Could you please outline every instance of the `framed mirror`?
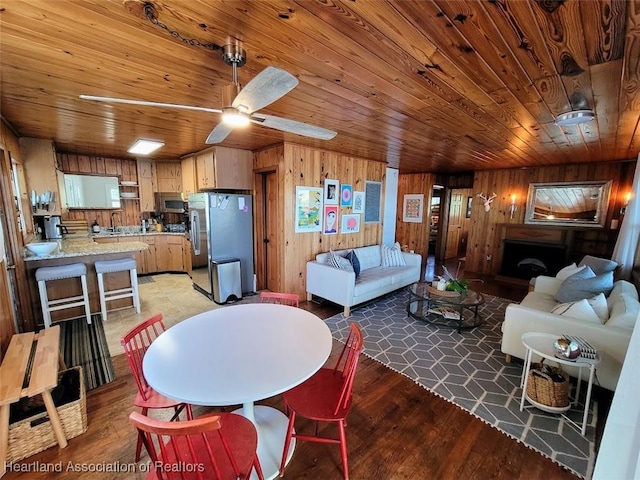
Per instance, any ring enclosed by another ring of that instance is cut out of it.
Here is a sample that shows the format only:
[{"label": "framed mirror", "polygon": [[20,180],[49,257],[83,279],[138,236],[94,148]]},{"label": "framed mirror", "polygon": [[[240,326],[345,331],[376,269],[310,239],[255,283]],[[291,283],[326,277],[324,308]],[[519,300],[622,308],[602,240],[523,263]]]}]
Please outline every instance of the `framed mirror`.
[{"label": "framed mirror", "polygon": [[529,184],[525,224],[539,224],[590,227],[603,227],[606,221],[611,181],[592,181],[590,182],[536,183]]}]

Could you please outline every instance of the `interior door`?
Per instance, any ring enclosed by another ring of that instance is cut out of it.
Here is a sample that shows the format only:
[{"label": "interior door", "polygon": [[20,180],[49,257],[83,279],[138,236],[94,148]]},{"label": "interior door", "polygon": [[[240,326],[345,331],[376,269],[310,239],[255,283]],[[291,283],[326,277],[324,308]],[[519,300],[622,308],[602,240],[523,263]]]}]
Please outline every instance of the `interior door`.
[{"label": "interior door", "polygon": [[256,237],[256,262],[257,290],[268,289],[274,291],[280,291],[279,257],[278,220],[278,207],[279,191],[277,169],[257,172],[255,176],[255,185],[256,193],[255,197],[256,207],[254,214]]},{"label": "interior door", "polygon": [[449,219],[447,231],[447,235],[445,253],[445,259],[455,258],[458,254],[460,240],[460,236],[465,216],[465,212],[463,209],[463,200],[464,196],[462,191],[453,190],[451,194],[451,198],[449,210]]}]

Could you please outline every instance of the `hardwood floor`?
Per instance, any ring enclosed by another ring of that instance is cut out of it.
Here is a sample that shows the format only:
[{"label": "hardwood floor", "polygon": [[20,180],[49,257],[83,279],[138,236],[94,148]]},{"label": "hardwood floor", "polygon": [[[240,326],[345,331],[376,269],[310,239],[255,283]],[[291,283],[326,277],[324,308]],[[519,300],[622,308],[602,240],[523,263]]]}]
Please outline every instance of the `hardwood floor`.
[{"label": "hardwood floor", "polygon": [[[354,480],[447,479],[505,479],[540,480],[573,479],[577,477],[538,453],[515,441],[454,405],[428,392],[410,380],[363,355],[355,380],[353,405],[347,429],[350,477]],[[128,419],[136,387],[124,355],[113,357],[117,380],[89,392],[87,396],[89,432],[69,441],[67,449],[60,450],[56,447],[26,459],[22,463],[39,462],[39,466],[61,462],[62,472],[54,474],[57,479],[89,478],[96,479],[144,478],[144,474],[131,466],[134,457],[136,438]],[[284,478],[323,480],[342,478],[338,446],[299,441]],[[340,312],[343,308],[327,303],[303,302],[301,306],[324,318]],[[51,473],[35,471],[27,473],[8,472],[4,479],[44,479],[54,477]],[[119,469],[120,473],[99,471],[89,475],[77,470],[82,468]],[[280,395],[259,403],[283,409]],[[504,297],[504,290],[485,281],[482,288],[495,289]],[[214,410],[196,406],[193,413],[197,415]],[[332,359],[342,346],[334,341]],[[297,430],[310,426],[301,422]],[[145,456],[141,461],[145,465],[149,458]]]}]

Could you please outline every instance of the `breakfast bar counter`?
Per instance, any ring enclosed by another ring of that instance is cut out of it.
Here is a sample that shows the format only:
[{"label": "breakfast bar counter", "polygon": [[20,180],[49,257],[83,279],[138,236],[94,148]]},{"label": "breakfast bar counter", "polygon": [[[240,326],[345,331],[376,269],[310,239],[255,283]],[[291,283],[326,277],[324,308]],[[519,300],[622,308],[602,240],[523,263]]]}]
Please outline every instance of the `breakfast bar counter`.
[{"label": "breakfast bar counter", "polygon": [[[95,269],[95,261],[119,259],[129,257],[135,257],[139,252],[148,248],[146,243],[137,241],[100,244],[93,241],[91,237],[83,236],[61,240],[57,248],[47,255],[39,256],[32,254],[25,249],[25,263],[35,324],[43,324],[43,320],[37,283],[35,276],[36,270],[41,267],[61,266],[76,263],[84,263],[87,270],[87,282],[91,313],[100,313],[100,306],[97,276]],[[49,299],[65,297],[81,294],[81,284],[79,278],[69,278],[47,283]],[[105,274],[105,285],[108,289],[125,288],[130,284],[129,275],[127,271]],[[84,316],[83,307],[77,307],[51,313],[53,321]],[[109,302],[109,309],[125,308],[131,304],[131,299],[125,298]]]}]

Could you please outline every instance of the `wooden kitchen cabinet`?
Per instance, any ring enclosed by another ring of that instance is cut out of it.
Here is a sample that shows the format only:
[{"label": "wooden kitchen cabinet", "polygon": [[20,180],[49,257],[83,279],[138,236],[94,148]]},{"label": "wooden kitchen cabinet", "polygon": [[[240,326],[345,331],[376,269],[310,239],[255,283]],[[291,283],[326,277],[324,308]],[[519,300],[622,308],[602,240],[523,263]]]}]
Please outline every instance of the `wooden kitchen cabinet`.
[{"label": "wooden kitchen cabinet", "polygon": [[[156,273],[155,248],[153,236],[128,236],[98,237],[93,239],[94,242],[99,244],[125,242],[131,242],[138,241],[146,243],[149,245],[149,250],[146,250],[131,252],[137,263],[137,274],[139,275],[143,274]],[[153,249],[152,253],[149,252]]]},{"label": "wooden kitchen cabinet", "polygon": [[182,175],[182,190],[185,195],[185,199],[187,194],[194,193],[198,192],[196,181],[196,160],[195,156],[191,156],[186,158],[182,159],[181,163]]},{"label": "wooden kitchen cabinet", "polygon": [[224,147],[215,147],[215,148],[197,155],[196,158],[196,186],[198,190],[217,189],[251,190],[253,186],[253,154],[251,151]]},{"label": "wooden kitchen cabinet", "polygon": [[175,162],[157,162],[155,166],[156,172],[156,190],[159,192],[166,192],[181,193],[183,189],[182,182],[182,167],[181,162],[173,161]]},{"label": "wooden kitchen cabinet", "polygon": [[138,159],[137,162],[140,211],[143,212],[151,212],[155,210],[154,199],[154,169],[151,161]]},{"label": "wooden kitchen cabinet", "polygon": [[209,151],[196,155],[196,185],[198,190],[203,190],[216,188],[215,183],[215,175],[214,150],[209,150]]},{"label": "wooden kitchen cabinet", "polygon": [[216,147],[215,152],[215,188],[242,190],[251,190],[253,187],[253,153],[248,150],[235,149],[224,147]]},{"label": "wooden kitchen cabinet", "polygon": [[40,195],[46,191],[54,193],[54,202],[50,203],[49,210],[39,209],[32,215],[60,215],[68,210],[64,204],[64,183],[62,172],[57,171],[57,161],[53,141],[26,137],[21,137],[19,141],[29,198],[32,190],[35,190],[36,194]]},{"label": "wooden kitchen cabinet", "polygon": [[184,271],[183,256],[183,240],[184,236],[180,235],[155,235],[156,243],[156,255],[157,269],[159,272]]}]

